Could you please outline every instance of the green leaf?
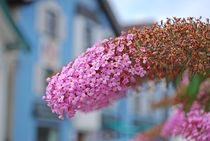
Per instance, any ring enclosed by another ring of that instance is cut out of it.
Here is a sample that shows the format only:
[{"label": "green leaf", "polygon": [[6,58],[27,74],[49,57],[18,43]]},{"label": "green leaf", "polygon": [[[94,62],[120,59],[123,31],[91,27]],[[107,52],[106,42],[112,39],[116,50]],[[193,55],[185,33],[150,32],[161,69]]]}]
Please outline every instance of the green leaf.
[{"label": "green leaf", "polygon": [[182,74],[181,74],[177,76],[175,80],[175,84],[177,87],[180,83],[182,79]]},{"label": "green leaf", "polygon": [[198,93],[201,82],[204,80],[203,75],[201,75],[195,74],[192,78],[189,84],[187,89],[187,93],[191,98],[195,99],[197,94]]},{"label": "green leaf", "polygon": [[[210,70],[209,68],[206,72],[206,74],[196,74],[193,76],[192,77],[192,78],[188,86],[187,91],[187,95],[189,96],[187,100],[187,102],[184,107],[184,111],[187,112],[189,111],[192,105],[196,98],[197,94],[198,94],[201,83],[207,79],[210,72]],[[210,102],[207,102],[204,106],[204,110],[206,111],[210,111]]]}]

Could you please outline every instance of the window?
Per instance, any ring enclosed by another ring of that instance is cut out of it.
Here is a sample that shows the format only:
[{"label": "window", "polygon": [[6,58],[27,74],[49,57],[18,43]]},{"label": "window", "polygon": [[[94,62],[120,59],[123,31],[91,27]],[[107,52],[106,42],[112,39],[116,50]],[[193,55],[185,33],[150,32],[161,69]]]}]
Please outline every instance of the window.
[{"label": "window", "polygon": [[58,129],[57,128],[43,127],[38,127],[37,132],[37,141],[58,141]]},{"label": "window", "polygon": [[57,16],[54,10],[53,12],[51,9],[48,9],[46,12],[46,18],[45,27],[47,36],[48,36],[53,39],[57,37],[57,29],[58,23],[56,22],[58,22],[57,20]]},{"label": "window", "polygon": [[91,47],[93,40],[93,36],[92,38],[93,35],[92,30],[93,26],[90,21],[87,20],[85,28],[85,36],[87,43],[86,41],[86,46],[84,47],[88,48]]},{"label": "window", "polygon": [[66,25],[66,17],[65,13],[62,8],[60,4],[59,5],[57,1],[49,0],[44,0],[40,1],[37,7],[37,12],[36,14],[37,18],[36,23],[37,21],[37,28],[39,33],[44,39],[53,40],[58,42],[62,41],[65,37],[65,33],[67,28]]}]

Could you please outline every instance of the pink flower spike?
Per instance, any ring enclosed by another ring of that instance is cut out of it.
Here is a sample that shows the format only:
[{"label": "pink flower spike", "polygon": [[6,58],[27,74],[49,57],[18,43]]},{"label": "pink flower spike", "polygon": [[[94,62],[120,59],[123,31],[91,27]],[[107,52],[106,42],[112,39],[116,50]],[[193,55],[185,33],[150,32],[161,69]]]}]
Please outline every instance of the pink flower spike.
[{"label": "pink flower spike", "polygon": [[[130,51],[137,51],[134,46],[130,48],[125,45],[131,45],[133,42],[133,34],[128,34],[127,36],[121,35],[117,40],[111,39],[96,43],[91,48],[87,49],[85,53],[82,54],[72,62],[63,67],[60,72],[48,79],[48,85],[46,89],[46,94],[43,98],[47,103],[52,110],[54,112],[59,115],[59,118],[63,118],[65,113],[67,113],[68,117],[72,117],[77,111],[81,111],[86,112],[96,110],[108,105],[113,101],[125,96],[126,94],[126,90],[133,86],[132,84],[136,83],[136,77],[144,77],[146,74],[146,70],[140,65],[139,61],[131,60]],[[144,62],[146,63],[146,58],[144,58]]]}]

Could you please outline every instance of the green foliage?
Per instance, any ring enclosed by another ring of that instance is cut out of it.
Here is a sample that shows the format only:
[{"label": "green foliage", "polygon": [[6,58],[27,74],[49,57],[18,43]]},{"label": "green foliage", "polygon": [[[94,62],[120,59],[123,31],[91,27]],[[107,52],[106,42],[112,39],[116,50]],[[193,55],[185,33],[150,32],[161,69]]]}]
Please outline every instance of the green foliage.
[{"label": "green foliage", "polygon": [[200,85],[203,79],[202,75],[195,74],[192,78],[188,86],[187,93],[190,97],[190,98],[195,99],[197,94],[199,90]]},{"label": "green foliage", "polygon": [[[193,75],[189,83],[187,90],[187,94],[189,99],[187,99],[187,103],[185,103],[184,111],[187,112],[189,111],[192,105],[196,98],[199,91],[200,86],[203,81],[207,79],[209,74],[210,74],[210,69],[208,69],[205,74],[197,74]],[[210,109],[210,102],[209,104],[205,104],[204,109],[206,110],[204,111],[209,111]],[[180,83],[180,80],[179,81]]]},{"label": "green foliage", "polygon": [[190,97],[194,99],[195,99],[200,87],[200,85],[203,81],[207,79],[209,74],[210,74],[210,69],[209,69],[203,74],[197,74],[193,75],[188,86],[187,92]]}]

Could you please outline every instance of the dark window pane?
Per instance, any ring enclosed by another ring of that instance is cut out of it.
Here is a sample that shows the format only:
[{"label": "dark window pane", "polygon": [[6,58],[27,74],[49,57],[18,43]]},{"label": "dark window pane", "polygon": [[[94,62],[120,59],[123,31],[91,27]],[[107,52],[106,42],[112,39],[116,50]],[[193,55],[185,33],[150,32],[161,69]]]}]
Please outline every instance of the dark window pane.
[{"label": "dark window pane", "polygon": [[38,136],[37,134],[37,141],[58,141],[58,132],[56,128],[52,128],[42,127],[38,127],[37,132]]},{"label": "dark window pane", "polygon": [[48,10],[46,14],[46,26],[45,24],[46,28],[46,33],[49,37],[54,38],[56,38],[57,22],[57,16],[55,12],[50,10]]}]

